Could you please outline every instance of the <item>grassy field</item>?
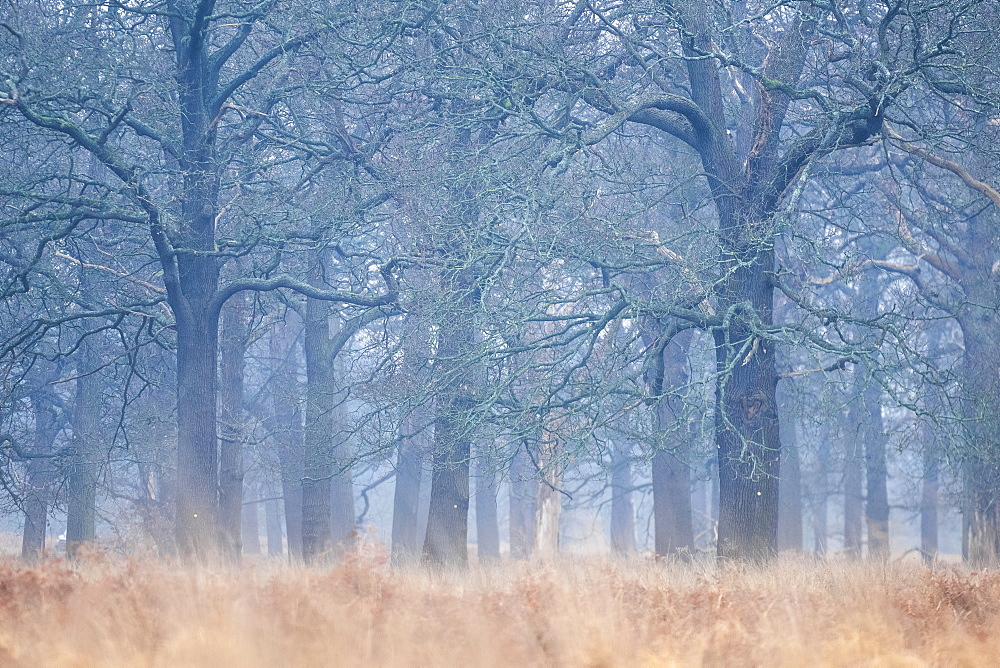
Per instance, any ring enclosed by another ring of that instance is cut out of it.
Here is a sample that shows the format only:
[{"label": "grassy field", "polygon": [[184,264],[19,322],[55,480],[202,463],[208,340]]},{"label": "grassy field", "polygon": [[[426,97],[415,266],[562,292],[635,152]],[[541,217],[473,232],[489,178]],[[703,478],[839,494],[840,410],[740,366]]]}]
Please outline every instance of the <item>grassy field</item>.
[{"label": "grassy field", "polygon": [[373,555],[326,569],[293,568],[265,562],[247,564],[242,570],[212,569],[185,570],[158,561],[93,559],[75,568],[57,559],[31,569],[14,561],[0,562],[0,666],[271,666],[294,665],[367,666],[517,666],[834,665],[838,666],[995,665],[1000,659],[1000,575],[947,568],[932,570],[917,564],[871,565],[784,560],[766,569],[708,564],[683,565],[641,560],[614,562],[590,560],[474,568],[462,574],[393,569]]}]

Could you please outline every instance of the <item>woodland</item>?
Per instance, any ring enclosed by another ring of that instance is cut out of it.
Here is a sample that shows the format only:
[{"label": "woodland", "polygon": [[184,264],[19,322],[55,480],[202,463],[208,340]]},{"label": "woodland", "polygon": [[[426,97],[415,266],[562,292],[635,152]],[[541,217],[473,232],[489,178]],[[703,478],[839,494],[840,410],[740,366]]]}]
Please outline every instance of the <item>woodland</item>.
[{"label": "woodland", "polygon": [[570,554],[616,555],[761,566],[800,552],[831,559],[966,561],[972,569],[1000,563],[1000,4],[991,0],[177,0],[0,0],[0,516],[13,553],[30,563],[63,551],[71,560],[95,552],[232,565],[265,559],[327,567],[378,547],[393,565],[448,571]]}]

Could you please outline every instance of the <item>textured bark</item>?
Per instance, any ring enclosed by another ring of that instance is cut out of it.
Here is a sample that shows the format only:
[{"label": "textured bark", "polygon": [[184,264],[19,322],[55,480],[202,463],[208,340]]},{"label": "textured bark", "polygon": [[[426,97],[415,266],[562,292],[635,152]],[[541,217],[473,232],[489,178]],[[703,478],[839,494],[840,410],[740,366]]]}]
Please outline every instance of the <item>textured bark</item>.
[{"label": "textured bark", "polygon": [[220,465],[219,496],[221,543],[222,554],[229,560],[238,563],[243,550],[242,543],[242,527],[244,467],[243,458],[244,424],[244,372],[249,320],[244,299],[239,296],[229,300],[222,313],[222,336],[220,347],[219,403],[220,407]]},{"label": "textured bark", "polygon": [[100,378],[96,371],[99,366],[92,339],[83,339],[78,350],[76,392],[73,419],[73,452],[68,479],[66,542],[67,557],[76,558],[81,547],[94,542],[95,536],[97,478],[100,452],[100,416],[102,392]]},{"label": "textured bark", "polygon": [[477,552],[479,563],[485,563],[498,560],[500,556],[500,538],[497,505],[497,487],[492,473],[484,460],[485,455],[481,452],[476,460],[475,498],[476,522]]},{"label": "textured bark", "polygon": [[526,441],[519,444],[510,462],[509,505],[510,509],[509,534],[510,556],[514,559],[524,559],[531,556],[534,544],[534,522],[539,483],[534,468],[526,449],[530,445]]},{"label": "textured bark", "polygon": [[308,564],[332,557],[334,547],[331,500],[334,460],[335,406],[333,362],[330,358],[329,341],[329,319],[331,310],[328,302],[308,298],[304,326],[304,345],[307,377],[305,421],[305,454],[302,484],[302,525],[303,557]]}]

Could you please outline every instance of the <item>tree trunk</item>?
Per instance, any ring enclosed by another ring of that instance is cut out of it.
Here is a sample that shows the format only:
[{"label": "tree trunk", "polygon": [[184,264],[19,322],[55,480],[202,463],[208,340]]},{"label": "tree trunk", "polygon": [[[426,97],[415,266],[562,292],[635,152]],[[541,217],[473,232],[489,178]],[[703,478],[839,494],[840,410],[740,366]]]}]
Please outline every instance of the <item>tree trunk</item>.
[{"label": "tree trunk", "polygon": [[500,540],[497,505],[497,489],[493,475],[484,459],[486,455],[480,452],[476,462],[475,500],[476,508],[476,526],[477,552],[479,563],[486,563],[500,559]]},{"label": "tree trunk", "polygon": [[[281,479],[281,491],[289,556],[293,560],[302,560],[302,485],[304,461],[304,439],[302,419],[301,385],[297,378],[298,360],[296,340],[301,330],[295,311],[287,311],[286,315],[290,321],[283,327],[276,325],[270,335],[269,352],[273,367],[271,371],[273,387],[271,394],[272,414],[267,424],[278,454]],[[269,555],[273,553],[269,542]]]},{"label": "tree trunk", "polygon": [[863,454],[861,450],[861,436],[858,432],[860,416],[857,410],[856,402],[852,399],[852,409],[848,412],[844,432],[844,445],[845,449],[843,482],[844,494],[844,550],[849,557],[856,559],[861,556],[863,537],[862,525],[864,500],[863,493],[863,477],[864,471]]},{"label": "tree trunk", "polygon": [[329,356],[329,331],[330,303],[321,300],[307,299],[306,314],[304,326],[304,342],[307,382],[306,394],[305,449],[304,472],[302,480],[302,518],[303,558],[310,563],[331,557],[334,549],[333,538],[331,498],[334,469],[335,397],[333,391],[334,374],[332,361]]},{"label": "tree trunk", "polygon": [[658,437],[652,461],[652,483],[654,514],[655,550],[658,556],[692,551],[694,547],[694,535],[691,500],[690,440],[694,438],[683,399],[689,382],[688,357],[693,337],[693,329],[679,333],[664,349],[662,394],[657,403],[655,417]]},{"label": "tree trunk", "polygon": [[611,466],[611,514],[610,531],[611,547],[616,554],[627,555],[636,552],[635,525],[635,513],[632,496],[633,481],[629,449],[619,443],[612,444],[613,451]]},{"label": "tree trunk", "polygon": [[828,430],[824,430],[820,438],[820,442],[817,449],[817,461],[816,482],[812,499],[814,539],[814,550],[819,556],[824,556],[828,553],[829,543],[829,506],[831,455],[830,440]]},{"label": "tree trunk", "polygon": [[866,500],[865,514],[867,526],[868,550],[868,558],[879,561],[887,561],[890,555],[889,514],[890,510],[887,493],[887,474],[886,451],[887,437],[882,418],[881,387],[873,378],[864,392],[863,397],[866,413],[865,461],[866,465]]},{"label": "tree trunk", "polygon": [[45,548],[48,507],[53,485],[54,471],[50,457],[44,456],[50,454],[58,429],[52,393],[46,388],[32,392],[30,398],[35,425],[31,453],[40,456],[29,460],[23,495],[23,505],[25,517],[22,538],[22,558],[31,562],[39,560],[44,553]]},{"label": "tree trunk", "polygon": [[96,498],[100,431],[101,389],[100,377],[97,373],[98,363],[93,349],[94,343],[90,338],[81,340],[78,352],[75,407],[73,417],[73,453],[68,480],[66,551],[68,557],[76,558],[81,547],[93,543],[95,538]]},{"label": "tree trunk", "polygon": [[248,340],[246,303],[241,295],[230,299],[222,312],[222,332],[219,388],[220,418],[220,480],[219,495],[221,542],[222,553],[230,562],[238,563],[242,552],[242,527],[244,467],[243,460],[244,418],[244,360]]},{"label": "tree trunk", "polygon": [[[284,554],[283,541],[284,537],[282,529],[281,518],[281,502],[275,498],[264,502],[265,518],[265,525],[267,544],[267,552],[269,557],[280,557]],[[271,493],[272,497],[275,493],[272,489]]]},{"label": "tree trunk", "polygon": [[529,445],[527,441],[523,441],[516,449],[510,462],[509,513],[509,533],[510,555],[512,559],[524,559],[531,556],[534,544],[534,522],[538,492],[538,481],[534,467],[526,450]]},{"label": "tree trunk", "polygon": [[921,515],[921,552],[925,561],[929,563],[935,561],[938,555],[938,518],[939,496],[939,472],[940,464],[937,450],[930,438],[926,438],[922,454],[923,473],[920,511]]},{"label": "tree trunk", "polygon": [[241,516],[241,526],[242,548],[243,554],[252,555],[261,555],[260,528],[260,503],[252,498],[257,495],[248,484],[244,489],[245,500]]},{"label": "tree trunk", "polygon": [[421,544],[418,519],[422,471],[427,445],[426,430],[431,428],[425,423],[429,420],[425,410],[415,409],[406,419],[397,449],[397,457],[393,506],[392,541],[392,561],[398,565],[412,563],[419,559]]},{"label": "tree trunk", "polygon": [[538,446],[538,461],[540,469],[541,480],[538,485],[534,531],[534,553],[543,558],[550,559],[558,555],[560,547],[560,536],[562,505],[562,496],[560,492],[562,461],[558,436],[553,431],[543,430]]},{"label": "tree trunk", "polygon": [[[801,552],[803,548],[803,522],[800,462],[796,425],[790,414],[786,414],[781,418],[782,464],[782,473],[779,490],[779,509],[778,548],[782,551]],[[782,408],[788,406],[785,400],[781,404]]]}]

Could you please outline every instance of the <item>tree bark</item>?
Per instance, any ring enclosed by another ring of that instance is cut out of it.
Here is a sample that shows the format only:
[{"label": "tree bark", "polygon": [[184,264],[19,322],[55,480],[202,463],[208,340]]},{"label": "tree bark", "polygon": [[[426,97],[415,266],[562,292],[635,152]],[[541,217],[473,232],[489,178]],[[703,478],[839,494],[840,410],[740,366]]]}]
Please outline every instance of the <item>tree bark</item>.
[{"label": "tree bark", "polygon": [[304,471],[302,481],[302,521],[303,557],[308,564],[332,557],[334,547],[331,500],[332,488],[331,481],[334,475],[334,460],[335,406],[333,365],[329,353],[329,329],[330,305],[326,302],[307,298],[304,338],[307,384],[306,393],[305,450]]},{"label": "tree bark", "polygon": [[862,443],[862,435],[859,431],[862,418],[857,404],[860,399],[851,399],[851,409],[845,415],[846,421],[843,426],[844,462],[843,484],[844,502],[844,549],[847,555],[854,559],[860,558],[862,552],[864,501],[863,483],[864,467]]},{"label": "tree bark", "polygon": [[562,496],[559,490],[562,476],[562,463],[560,442],[556,433],[547,429],[542,431],[542,436],[538,444],[538,461],[541,479],[538,485],[534,531],[534,553],[544,559],[551,559],[558,555],[560,547],[560,537],[562,506]]},{"label": "tree bark", "polygon": [[819,556],[824,556],[828,553],[829,545],[829,507],[830,485],[831,453],[829,430],[825,429],[821,435],[817,451],[817,461],[816,482],[812,496],[813,523],[814,537],[814,550]]},{"label": "tree bark", "polygon": [[242,553],[248,555],[261,555],[260,528],[260,503],[251,498],[256,495],[250,485],[244,485],[244,501],[241,518]]},{"label": "tree bark", "polygon": [[301,385],[296,377],[298,356],[296,340],[301,327],[294,312],[289,310],[287,317],[292,321],[283,327],[278,326],[272,331],[269,343],[272,365],[273,390],[271,394],[272,413],[268,429],[277,447],[281,477],[281,489],[289,556],[293,560],[302,560],[302,485],[304,462],[304,433],[302,421]]},{"label": "tree bark", "polygon": [[936,446],[926,434],[929,430],[925,428],[925,441],[922,453],[922,466],[923,470],[920,511],[921,515],[921,553],[925,562],[931,563],[938,558],[938,519],[939,497],[939,475],[940,463]]}]

